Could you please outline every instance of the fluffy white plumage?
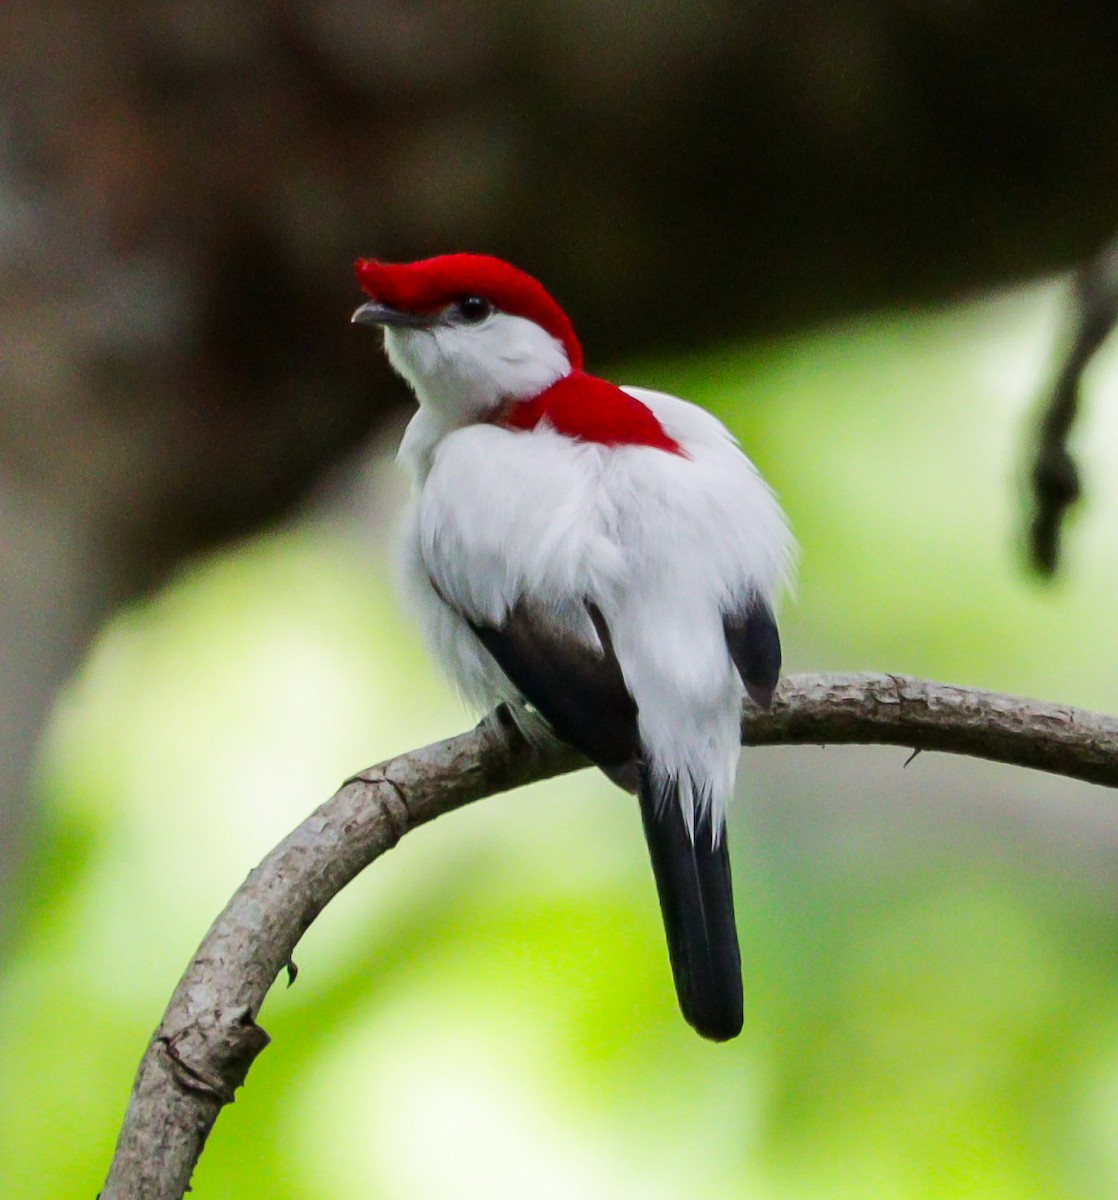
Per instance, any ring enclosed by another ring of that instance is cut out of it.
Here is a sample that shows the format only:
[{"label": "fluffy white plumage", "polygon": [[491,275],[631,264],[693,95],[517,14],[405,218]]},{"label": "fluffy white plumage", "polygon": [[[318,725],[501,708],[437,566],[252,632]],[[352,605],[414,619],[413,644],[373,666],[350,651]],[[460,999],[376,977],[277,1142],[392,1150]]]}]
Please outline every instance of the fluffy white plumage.
[{"label": "fluffy white plumage", "polygon": [[795,545],[775,497],[723,425],[703,409],[670,395],[639,388],[624,389],[649,408],[684,452],[683,456],[643,445],[608,446],[572,439],[543,424],[531,431],[512,430],[478,420],[505,399],[533,396],[570,370],[563,347],[532,322],[497,313],[482,328],[445,326],[435,338],[425,330],[387,329],[388,357],[415,389],[419,405],[399,452],[412,473],[417,492],[401,545],[404,586],[434,652],[470,701],[482,708],[518,694],[464,619],[499,627],[517,600],[533,600],[590,647],[600,644],[583,602],[597,604],[611,632],[624,679],[637,705],[640,737],[658,774],[677,781],[686,824],[692,829],[698,809],[710,804],[716,837],[735,782],[743,685],[727,648],[722,616],[758,597],[772,609],[789,575]]}]

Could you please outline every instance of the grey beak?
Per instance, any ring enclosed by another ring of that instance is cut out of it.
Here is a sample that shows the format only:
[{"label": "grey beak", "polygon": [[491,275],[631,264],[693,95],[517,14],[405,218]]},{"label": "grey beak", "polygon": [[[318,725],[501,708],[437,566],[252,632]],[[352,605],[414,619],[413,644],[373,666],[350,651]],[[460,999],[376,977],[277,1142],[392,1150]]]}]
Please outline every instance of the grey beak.
[{"label": "grey beak", "polygon": [[414,313],[394,308],[376,301],[369,301],[359,306],[350,319],[352,323],[381,326],[412,328],[425,328],[431,323],[430,314]]}]

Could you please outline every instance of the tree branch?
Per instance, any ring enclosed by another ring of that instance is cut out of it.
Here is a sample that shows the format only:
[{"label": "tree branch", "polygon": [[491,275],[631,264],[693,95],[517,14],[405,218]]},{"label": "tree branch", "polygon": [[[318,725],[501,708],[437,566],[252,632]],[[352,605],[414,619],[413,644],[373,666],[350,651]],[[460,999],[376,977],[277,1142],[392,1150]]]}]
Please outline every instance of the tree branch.
[{"label": "tree branch", "polygon": [[1118,322],[1118,237],[1079,269],[1073,305],[1071,339],[1039,420],[1031,475],[1032,503],[1029,531],[1029,549],[1032,566],[1043,576],[1053,576],[1057,571],[1065,513],[1080,499],[1081,485],[1079,471],[1068,444],[1080,407],[1083,376],[1094,357]]},{"label": "tree branch", "polygon": [[[102,1200],[176,1200],[184,1194],[211,1127],[269,1038],[255,1021],[269,987],[290,962],[296,943],[332,897],[411,829],[471,801],[588,765],[580,755],[563,745],[531,746],[498,710],[472,731],[381,764],[354,777],[275,848],[248,877],[210,929],[178,985],[140,1064]],[[749,705],[743,717],[743,741],[750,745],[876,743],[955,752],[1118,787],[1118,719],[1082,710],[889,674],[803,675],[784,679],[767,714]]]}]

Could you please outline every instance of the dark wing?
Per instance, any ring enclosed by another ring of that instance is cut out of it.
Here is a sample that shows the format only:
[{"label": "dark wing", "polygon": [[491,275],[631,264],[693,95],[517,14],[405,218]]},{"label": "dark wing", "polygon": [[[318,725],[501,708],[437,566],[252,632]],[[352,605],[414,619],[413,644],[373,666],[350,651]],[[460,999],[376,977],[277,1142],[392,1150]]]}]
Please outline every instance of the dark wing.
[{"label": "dark wing", "polygon": [[551,725],[556,734],[606,770],[626,765],[638,757],[637,708],[625,684],[605,621],[596,606],[587,600],[586,608],[601,647],[594,647],[554,622],[539,607],[520,601],[509,612],[499,628],[470,621],[471,628],[511,682]]},{"label": "dark wing", "polygon": [[471,628],[511,682],[550,724],[558,736],[584,753],[623,786],[635,786],[638,772],[640,802],[645,834],[653,866],[678,998],[685,1017],[700,1034],[718,1041],[734,1037],[742,1027],[742,986],[728,856],[724,836],[715,844],[708,813],[697,817],[694,840],[687,831],[674,783],[654,778],[642,763],[637,724],[637,707],[627,688],[602,614],[590,601],[585,606],[599,643],[596,648],[567,630],[538,607],[522,602],[513,607],[499,628],[470,621]]},{"label": "dark wing", "polygon": [[772,613],[766,603],[755,596],[743,610],[723,615],[723,623],[728,649],[749,696],[763,708],[769,708],[779,678],[781,665],[781,648],[778,630]]}]

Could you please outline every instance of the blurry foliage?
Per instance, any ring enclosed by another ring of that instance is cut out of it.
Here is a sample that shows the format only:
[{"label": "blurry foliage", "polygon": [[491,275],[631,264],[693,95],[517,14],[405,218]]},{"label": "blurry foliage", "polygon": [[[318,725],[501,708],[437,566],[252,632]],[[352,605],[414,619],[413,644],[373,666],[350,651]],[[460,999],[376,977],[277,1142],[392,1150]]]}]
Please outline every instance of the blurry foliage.
[{"label": "blurry foliage", "polygon": [[[726,1047],[700,1043],[676,1013],[651,881],[634,807],[592,772],[485,802],[415,832],[332,905],[300,945],[296,986],[277,984],[261,1017],[275,1041],[218,1125],[194,1182],[202,1198],[642,1197],[1097,1198],[1116,1193],[1118,1110],[1118,926],[1112,902],[1118,843],[1110,796],[1084,785],[924,754],[902,772],[903,750],[776,749],[745,754],[742,801],[732,819],[748,998],[746,1034]],[[89,1197],[101,1181],[142,1044],[204,928],[255,860],[353,769],[460,728],[465,718],[425,658],[386,581],[385,529],[321,514],[200,563],[110,625],[58,713],[40,771],[49,835],[34,861],[25,922],[0,986],[1,1191],[6,1200]],[[1118,508],[1112,417],[1096,415],[1079,431],[1083,463],[1098,478],[1064,580],[1044,593],[1023,580],[1011,551],[1018,428],[1045,359],[1058,290],[1049,287],[942,313],[884,317],[612,373],[706,402],[729,421],[786,503],[804,547],[800,594],[782,621],[792,669],[884,668],[1114,709],[1118,633],[1111,618],[1118,566],[1111,532]]]}]

